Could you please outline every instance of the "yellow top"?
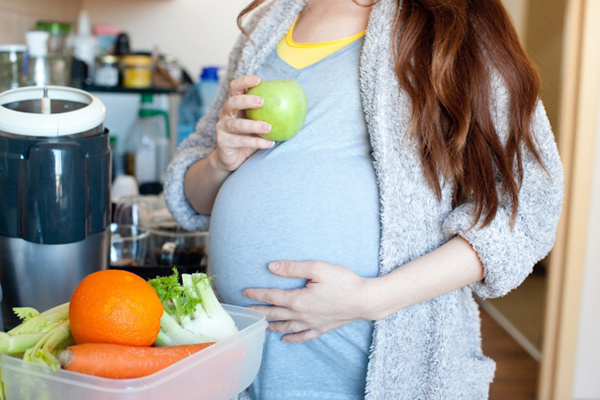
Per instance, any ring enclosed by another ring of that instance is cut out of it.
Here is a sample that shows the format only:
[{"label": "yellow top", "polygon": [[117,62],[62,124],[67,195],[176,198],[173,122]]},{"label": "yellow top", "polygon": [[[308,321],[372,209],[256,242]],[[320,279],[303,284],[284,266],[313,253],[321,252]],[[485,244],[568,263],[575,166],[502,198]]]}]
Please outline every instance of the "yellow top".
[{"label": "yellow top", "polygon": [[365,31],[356,34],[345,38],[329,41],[313,43],[298,43],[293,40],[292,35],[296,23],[296,19],[283,39],[278,43],[278,54],[281,59],[296,69],[301,69],[318,62],[356,40],[365,35]]}]

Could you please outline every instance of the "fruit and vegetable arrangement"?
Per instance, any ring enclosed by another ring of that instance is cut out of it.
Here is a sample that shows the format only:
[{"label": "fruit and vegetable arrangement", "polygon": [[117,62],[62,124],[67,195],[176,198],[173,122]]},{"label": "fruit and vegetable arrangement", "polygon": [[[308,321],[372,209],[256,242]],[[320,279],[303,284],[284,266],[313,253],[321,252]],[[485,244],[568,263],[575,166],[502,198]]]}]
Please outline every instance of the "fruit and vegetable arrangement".
[{"label": "fruit and vegetable arrangement", "polygon": [[[238,329],[234,321],[219,302],[211,286],[211,278],[204,273],[180,274],[174,269],[173,275],[146,280],[133,273],[121,270],[106,270],[95,272],[85,277],[76,288],[69,302],[42,312],[30,307],[19,307],[12,309],[23,322],[8,332],[0,332],[0,353],[9,354],[30,362],[47,365],[53,370],[63,369],[79,373],[114,379],[126,379],[143,377],[163,369],[236,333]],[[0,390],[0,400],[4,392]]]}]

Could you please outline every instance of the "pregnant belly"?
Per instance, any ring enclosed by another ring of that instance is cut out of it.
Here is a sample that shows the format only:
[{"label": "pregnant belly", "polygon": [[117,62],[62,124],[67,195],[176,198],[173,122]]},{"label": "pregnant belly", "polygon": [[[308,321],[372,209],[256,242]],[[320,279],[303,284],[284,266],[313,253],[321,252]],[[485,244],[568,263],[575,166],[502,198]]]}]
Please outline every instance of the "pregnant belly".
[{"label": "pregnant belly", "polygon": [[379,234],[378,197],[372,166],[354,162],[345,169],[354,182],[334,174],[325,174],[314,168],[293,169],[296,164],[290,161],[284,164],[292,170],[273,169],[265,159],[260,162],[253,157],[226,180],[216,199],[211,218],[209,240],[210,273],[216,275],[215,284],[218,293],[224,302],[243,306],[255,303],[244,297],[241,293],[245,288],[272,288],[291,289],[304,287],[306,280],[297,278],[283,278],[272,273],[267,269],[270,262],[281,260],[300,261],[323,261],[347,267],[362,276],[376,276],[378,269]]}]

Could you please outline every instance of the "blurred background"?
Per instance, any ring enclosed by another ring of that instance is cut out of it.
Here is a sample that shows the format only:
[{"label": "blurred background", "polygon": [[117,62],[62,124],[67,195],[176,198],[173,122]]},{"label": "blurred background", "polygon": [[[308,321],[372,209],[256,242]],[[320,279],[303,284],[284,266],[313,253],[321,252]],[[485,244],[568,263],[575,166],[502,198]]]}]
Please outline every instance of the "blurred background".
[{"label": "blurred background", "polygon": [[[204,0],[0,0],[0,91],[20,86],[46,84],[64,84],[82,88],[99,97],[107,107],[105,125],[109,128],[113,150],[113,197],[123,197],[116,210],[129,213],[118,222],[136,224],[131,218],[151,218],[131,210],[153,210],[160,219],[165,208],[160,199],[164,169],[177,144],[189,134],[212,100],[230,50],[239,34],[235,19],[248,0],[209,1]],[[600,319],[596,316],[600,305],[600,229],[600,157],[598,152],[600,73],[600,29],[592,17],[600,15],[600,0],[503,0],[525,47],[537,65],[543,80],[542,97],[555,133],[565,168],[565,206],[554,250],[534,268],[533,273],[518,289],[499,299],[479,301],[482,310],[484,351],[498,361],[498,372],[492,387],[491,399],[600,399]],[[161,149],[152,156],[156,166],[152,174],[135,167],[135,158],[147,136]],[[41,75],[33,66],[44,65]],[[195,246],[206,238],[199,237]]]}]

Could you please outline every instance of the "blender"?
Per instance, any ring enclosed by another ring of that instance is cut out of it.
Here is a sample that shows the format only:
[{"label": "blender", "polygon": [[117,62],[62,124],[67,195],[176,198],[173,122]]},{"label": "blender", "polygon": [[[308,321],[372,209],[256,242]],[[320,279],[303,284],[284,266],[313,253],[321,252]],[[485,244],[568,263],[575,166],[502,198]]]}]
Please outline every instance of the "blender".
[{"label": "blender", "polygon": [[19,321],[11,310],[14,306],[30,306],[42,311],[68,301],[78,283],[88,274],[107,267],[110,247],[110,151],[108,130],[104,128],[105,106],[95,96],[78,89],[56,86],[42,87],[25,87],[0,93],[0,202],[0,282],[3,294],[2,309],[5,330],[17,325]]}]

